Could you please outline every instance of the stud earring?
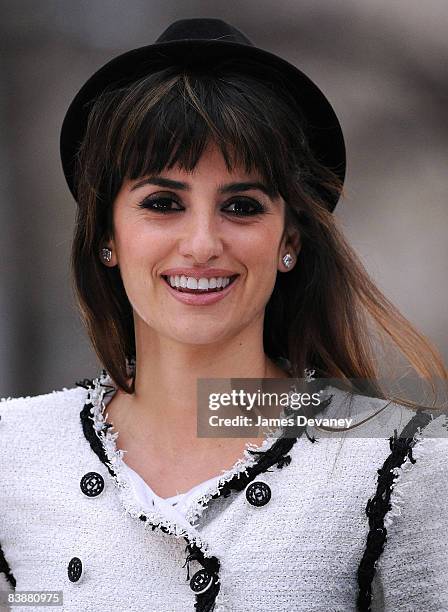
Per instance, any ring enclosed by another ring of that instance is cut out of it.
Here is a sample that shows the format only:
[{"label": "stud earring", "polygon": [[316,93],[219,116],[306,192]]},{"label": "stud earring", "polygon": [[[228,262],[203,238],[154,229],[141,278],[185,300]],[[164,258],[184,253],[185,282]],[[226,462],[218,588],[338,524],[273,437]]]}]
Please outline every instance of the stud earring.
[{"label": "stud earring", "polygon": [[282,259],[283,262],[286,267],[289,268],[292,264],[294,260],[294,257],[289,253],[287,253]]},{"label": "stud earring", "polygon": [[112,251],[111,249],[106,247],[101,249],[101,256],[104,262],[110,262],[112,258]]}]

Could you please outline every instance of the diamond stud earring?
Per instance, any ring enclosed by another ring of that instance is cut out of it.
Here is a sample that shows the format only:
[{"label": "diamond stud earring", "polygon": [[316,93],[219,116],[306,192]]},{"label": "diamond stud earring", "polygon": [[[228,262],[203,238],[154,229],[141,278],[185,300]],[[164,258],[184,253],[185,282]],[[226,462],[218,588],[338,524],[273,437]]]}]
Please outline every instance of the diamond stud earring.
[{"label": "diamond stud earring", "polygon": [[112,258],[112,252],[110,248],[109,248],[106,247],[101,249],[101,256],[104,262],[110,262]]},{"label": "diamond stud earring", "polygon": [[282,259],[283,262],[286,267],[289,268],[292,264],[294,260],[293,256],[289,253],[287,253]]}]

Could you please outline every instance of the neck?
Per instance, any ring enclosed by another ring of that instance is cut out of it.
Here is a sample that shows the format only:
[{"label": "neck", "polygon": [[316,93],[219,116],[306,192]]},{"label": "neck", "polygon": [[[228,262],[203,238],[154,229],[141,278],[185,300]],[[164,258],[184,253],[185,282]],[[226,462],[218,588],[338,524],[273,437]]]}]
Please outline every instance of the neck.
[{"label": "neck", "polygon": [[136,353],[135,392],[131,396],[119,391],[111,403],[116,405],[119,412],[115,414],[128,432],[132,431],[134,437],[138,437],[141,443],[159,447],[166,455],[175,456],[180,448],[201,452],[220,443],[242,445],[242,439],[197,438],[197,380],[219,378],[288,378],[287,374],[265,355],[262,344],[262,333],[254,327],[243,334],[226,342],[221,341],[213,345],[186,345],[155,334],[146,327],[145,331],[136,335]]}]

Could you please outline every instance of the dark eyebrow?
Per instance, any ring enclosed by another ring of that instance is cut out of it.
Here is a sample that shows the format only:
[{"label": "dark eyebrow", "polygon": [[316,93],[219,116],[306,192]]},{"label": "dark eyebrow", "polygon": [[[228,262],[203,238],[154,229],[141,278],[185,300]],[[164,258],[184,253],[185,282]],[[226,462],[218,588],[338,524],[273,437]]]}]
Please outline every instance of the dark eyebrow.
[{"label": "dark eyebrow", "polygon": [[[262,183],[257,181],[253,182],[238,182],[225,184],[219,186],[218,191],[220,194],[233,193],[237,193],[242,191],[255,190],[259,190],[267,196],[271,198],[275,197],[274,192]],[[187,191],[191,191],[191,187],[186,183],[162,177],[151,176],[136,183],[129,191],[132,191],[145,185],[150,184],[168,188]]]}]

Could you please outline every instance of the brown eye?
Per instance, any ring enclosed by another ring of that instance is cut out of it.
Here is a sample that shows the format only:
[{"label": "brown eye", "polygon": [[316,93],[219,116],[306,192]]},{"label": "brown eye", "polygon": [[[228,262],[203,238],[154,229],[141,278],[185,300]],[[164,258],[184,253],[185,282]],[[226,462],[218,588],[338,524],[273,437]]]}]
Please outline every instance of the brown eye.
[{"label": "brown eye", "polygon": [[263,205],[256,201],[248,198],[241,198],[232,201],[228,206],[233,207],[235,208],[232,210],[228,210],[228,207],[225,210],[229,212],[235,216],[253,216],[264,213],[265,209]]},{"label": "brown eye", "polygon": [[176,212],[183,209],[176,208],[174,209],[170,207],[171,202],[172,203],[178,204],[173,198],[169,197],[147,197],[138,204],[139,207],[146,209],[152,210],[156,212],[165,213],[171,213]]}]

